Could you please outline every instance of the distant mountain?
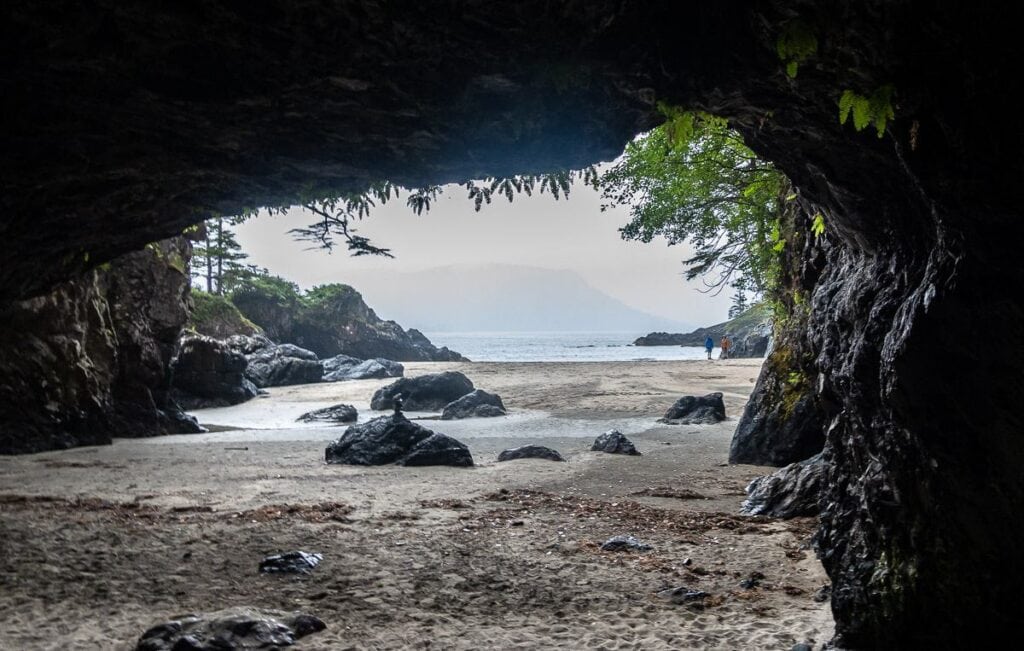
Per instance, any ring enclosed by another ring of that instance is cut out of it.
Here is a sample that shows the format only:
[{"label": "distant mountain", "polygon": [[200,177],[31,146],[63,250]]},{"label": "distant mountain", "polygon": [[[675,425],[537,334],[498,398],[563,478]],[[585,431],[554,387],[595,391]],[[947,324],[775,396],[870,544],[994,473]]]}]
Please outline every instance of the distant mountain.
[{"label": "distant mountain", "polygon": [[575,272],[511,265],[483,265],[479,266],[447,266],[417,272],[360,274],[343,279],[361,291],[367,302],[382,316],[425,331],[648,331],[658,329],[687,330],[692,326],[637,310],[594,288]]}]

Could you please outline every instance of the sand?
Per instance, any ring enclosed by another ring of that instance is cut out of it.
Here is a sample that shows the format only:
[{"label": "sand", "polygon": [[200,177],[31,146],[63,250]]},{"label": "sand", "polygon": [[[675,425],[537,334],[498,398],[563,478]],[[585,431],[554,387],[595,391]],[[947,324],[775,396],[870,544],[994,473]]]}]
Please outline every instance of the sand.
[{"label": "sand", "polygon": [[[829,607],[812,596],[828,579],[807,545],[815,520],[778,521],[737,515],[746,482],[770,469],[726,465],[730,437],[759,370],[759,360],[577,363],[407,363],[407,376],[445,369],[463,370],[477,386],[503,395],[510,417],[449,422],[414,413],[424,425],[459,438],[469,446],[478,465],[473,469],[326,466],[322,450],[341,430],[291,423],[304,410],[349,401],[366,413],[371,392],[387,380],[272,388],[270,395],[236,407],[196,412],[203,422],[231,429],[207,434],[116,441],[114,445],[0,459],[0,649],[131,649],[144,629],[170,616],[241,606],[310,612],[327,622],[327,630],[300,640],[295,649],[550,649],[787,649],[796,642],[823,643],[834,630]],[[722,390],[730,420],[710,426],[663,426],[654,422],[677,397]],[[322,553],[325,561],[308,576],[267,576],[255,571],[262,556],[297,549]],[[588,451],[593,438],[615,426],[635,442],[644,455],[632,458]],[[569,463],[530,460],[496,463],[498,451],[528,442],[560,450]],[[632,534],[654,547],[647,553],[603,552],[598,544],[616,534]],[[673,604],[656,593],[679,585],[708,592],[702,608]],[[739,583],[754,571],[765,575],[759,587],[744,590]]]}]

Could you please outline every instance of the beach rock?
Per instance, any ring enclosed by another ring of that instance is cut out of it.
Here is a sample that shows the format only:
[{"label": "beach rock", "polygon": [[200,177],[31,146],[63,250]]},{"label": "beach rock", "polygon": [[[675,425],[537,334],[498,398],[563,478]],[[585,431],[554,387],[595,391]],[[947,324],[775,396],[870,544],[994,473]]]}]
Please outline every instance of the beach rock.
[{"label": "beach rock", "polygon": [[405,409],[411,411],[433,411],[440,410],[450,403],[474,390],[473,384],[462,372],[452,371],[401,379],[376,391],[371,398],[371,410],[385,410],[393,408],[393,397],[402,394]]},{"label": "beach rock", "polygon": [[482,390],[477,389],[448,404],[444,408],[441,416],[441,420],[448,420],[478,417],[494,417],[506,415],[506,411],[500,396]]},{"label": "beach rock", "polygon": [[379,465],[394,463],[401,465],[445,465],[465,467],[474,465],[468,449],[465,445],[443,434],[438,434],[407,419],[400,413],[377,418],[362,424],[350,426],[342,436],[327,447],[325,451],[326,462],[334,464]]},{"label": "beach rock", "polygon": [[633,343],[634,346],[680,346],[686,344],[693,346],[703,346],[703,338],[698,345],[689,342],[691,338],[688,334],[660,332],[652,332],[644,336],[637,338]]},{"label": "beach rock", "polygon": [[401,377],[404,373],[404,367],[401,363],[386,359],[378,358],[358,362],[350,366],[338,365],[337,369],[324,375],[323,381],[336,381],[370,379],[380,379],[394,377]]},{"label": "beach rock", "polygon": [[823,603],[827,601],[831,598],[831,584],[826,584],[819,588],[812,597],[815,602],[819,603]]},{"label": "beach rock", "polygon": [[686,604],[696,602],[700,602],[710,596],[708,592],[692,589],[686,586],[680,586],[675,588],[659,591],[656,596],[669,601],[675,604]]},{"label": "beach rock", "polygon": [[299,573],[308,574],[324,559],[321,553],[309,553],[302,551],[293,551],[280,554],[271,555],[264,558],[259,565],[259,573]]},{"label": "beach rock", "polygon": [[803,516],[818,516],[821,511],[821,497],[824,486],[825,464],[821,453],[809,459],[789,465],[770,475],[755,478],[746,486],[747,499],[742,503],[741,512],[750,515],[763,515],[785,519]]},{"label": "beach rock", "polygon": [[765,575],[758,571],[753,571],[740,582],[740,587],[747,590],[750,590],[760,586],[761,582],[765,577]]},{"label": "beach rock", "polygon": [[653,546],[643,543],[633,536],[629,535],[617,535],[607,540],[601,545],[600,549],[606,551],[639,551],[641,552],[653,550]]},{"label": "beach rock", "polygon": [[291,344],[282,344],[276,345],[271,343],[246,354],[247,362],[246,377],[258,387],[267,387],[314,383],[322,381],[323,376],[323,367],[313,352]]},{"label": "beach rock", "polygon": [[269,650],[293,645],[296,640],[325,629],[327,625],[315,616],[299,613],[286,614],[274,611],[245,608],[231,608],[202,616],[193,614],[182,616],[150,628],[143,634],[135,647],[135,651],[232,651]]},{"label": "beach rock", "polygon": [[641,453],[636,448],[633,443],[620,432],[616,430],[610,430],[597,437],[591,448],[592,451],[599,451],[613,454],[640,455]]},{"label": "beach rock", "polygon": [[347,404],[340,403],[328,407],[304,413],[296,419],[302,422],[326,422],[338,424],[356,422],[358,417],[358,411],[354,406]]},{"label": "beach rock", "polygon": [[715,392],[701,397],[685,396],[676,401],[666,412],[663,418],[659,422],[674,424],[711,424],[719,422],[725,419],[725,408],[723,400],[723,393]]},{"label": "beach rock", "polygon": [[231,405],[241,403],[257,395],[257,387],[244,376],[248,363],[244,355],[231,349],[225,342],[200,335],[186,335],[181,341],[178,353],[172,363],[174,397],[185,409],[196,409]]},{"label": "beach rock", "polygon": [[329,380],[328,376],[336,373],[340,376],[334,379],[345,379],[341,377],[346,372],[364,361],[362,359],[343,354],[340,354],[320,360],[324,370],[324,381],[336,381],[333,379]]},{"label": "beach rock", "polygon": [[516,448],[503,450],[497,457],[497,461],[501,462],[519,459],[527,459],[534,458],[562,462],[566,461],[564,457],[557,451],[548,447],[536,445],[527,445]]}]

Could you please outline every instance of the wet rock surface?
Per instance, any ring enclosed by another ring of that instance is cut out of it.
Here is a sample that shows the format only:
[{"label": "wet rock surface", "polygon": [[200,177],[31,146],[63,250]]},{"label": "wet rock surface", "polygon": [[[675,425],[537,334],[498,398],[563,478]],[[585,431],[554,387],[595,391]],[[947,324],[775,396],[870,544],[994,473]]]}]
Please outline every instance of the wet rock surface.
[{"label": "wet rock surface", "polygon": [[600,550],[620,552],[618,551],[640,552],[649,551],[654,548],[650,545],[642,542],[631,535],[617,535],[605,541],[600,547]]},{"label": "wet rock surface", "polygon": [[[250,350],[245,355],[247,360],[246,377],[259,388],[321,382],[323,375],[323,366],[313,352],[292,344],[275,344],[264,338],[247,342],[241,350]],[[237,341],[240,337],[231,338]]]},{"label": "wet rock surface", "polygon": [[401,394],[404,404],[404,408],[411,411],[439,411],[452,402],[474,390],[473,383],[462,373],[455,371],[448,371],[440,373],[401,379],[376,391],[371,398],[371,410],[385,410],[394,408],[394,397]]},{"label": "wet rock surface", "polygon": [[545,446],[533,445],[528,445],[504,450],[498,456],[496,461],[501,462],[520,459],[544,459],[559,462],[565,462],[566,460],[560,453],[553,449]]},{"label": "wet rock surface", "polygon": [[315,616],[295,613],[289,614],[245,608],[235,608],[202,615],[185,615],[150,628],[143,634],[135,647],[135,651],[229,651],[270,650],[293,645],[298,639],[325,629],[327,625]]},{"label": "wet rock surface", "polygon": [[259,569],[260,573],[299,573],[306,574],[311,572],[323,559],[323,555],[319,553],[310,553],[302,551],[293,551],[284,553],[267,556],[260,562]]},{"label": "wet rock surface", "polygon": [[714,424],[725,419],[725,408],[722,393],[716,392],[702,396],[685,396],[676,401],[666,412],[663,418],[659,422],[671,424]]},{"label": "wet rock surface", "polygon": [[641,454],[632,442],[620,432],[616,430],[611,430],[598,436],[592,445],[591,451],[598,451],[613,454],[620,454],[637,456]]},{"label": "wet rock surface", "polygon": [[500,396],[476,388],[471,392],[453,401],[445,406],[441,416],[441,420],[449,420],[479,417],[494,417],[503,416],[507,413]]},{"label": "wet rock surface", "polygon": [[824,487],[825,466],[823,457],[820,453],[811,458],[785,467],[772,474],[752,480],[746,488],[747,497],[742,504],[741,512],[750,515],[766,515],[771,517],[784,518],[819,515],[821,511],[821,498]]},{"label": "wet rock surface", "polygon": [[231,349],[226,342],[199,335],[188,335],[182,338],[178,353],[173,362],[173,381],[175,399],[187,409],[197,409],[237,404],[253,398],[257,393],[257,387],[246,378],[247,361],[244,355]]},{"label": "wet rock surface", "polygon": [[382,416],[362,424],[350,426],[342,436],[327,447],[325,453],[326,463],[362,465],[376,465],[393,464],[416,466],[427,465],[445,465],[465,467],[473,465],[472,456],[465,445],[445,435],[436,433],[407,419],[399,412],[388,416]]},{"label": "wet rock surface", "polygon": [[342,403],[305,413],[299,416],[297,420],[303,422],[321,422],[338,424],[353,423],[357,421],[358,417],[358,411],[354,406]]}]

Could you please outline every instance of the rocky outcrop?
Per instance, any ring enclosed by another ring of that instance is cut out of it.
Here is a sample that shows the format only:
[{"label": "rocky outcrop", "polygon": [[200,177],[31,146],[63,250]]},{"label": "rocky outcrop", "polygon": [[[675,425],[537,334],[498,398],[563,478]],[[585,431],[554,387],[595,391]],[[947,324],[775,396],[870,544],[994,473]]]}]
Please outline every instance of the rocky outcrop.
[{"label": "rocky outcrop", "polygon": [[243,316],[236,306],[226,297],[194,289],[191,293],[192,305],[187,326],[190,331],[218,339],[225,339],[235,335],[250,336],[261,334],[261,329]]},{"label": "rocky outcrop", "polygon": [[222,341],[199,335],[189,335],[182,338],[179,350],[173,362],[173,375],[174,397],[187,409],[197,409],[226,406],[240,403],[255,397],[258,388],[246,377],[248,363],[245,356]]},{"label": "rocky outcrop", "polygon": [[502,462],[521,459],[542,459],[559,462],[565,462],[566,460],[560,453],[553,449],[545,446],[533,445],[528,445],[501,451],[497,458],[497,462]]},{"label": "rocky outcrop", "polygon": [[669,346],[704,347],[706,337],[711,336],[717,347],[723,335],[728,335],[733,344],[729,356],[735,358],[764,357],[772,337],[772,321],[768,305],[759,304],[728,321],[703,328],[699,328],[689,333],[677,333],[655,332],[636,339],[632,344],[636,346]]},{"label": "rocky outcrop", "polygon": [[121,257],[106,268],[59,286],[49,294],[25,301],[0,303],[0,454],[20,453],[110,442],[112,436],[129,437],[201,431],[194,419],[183,414],[170,395],[169,365],[179,334],[187,319],[188,281],[184,272],[190,255],[189,243],[181,237],[153,244],[144,250]]},{"label": "rocky outcrop", "polygon": [[476,389],[445,406],[441,416],[441,420],[449,420],[470,418],[503,416],[507,413],[500,396],[482,390]]},{"label": "rocky outcrop", "polygon": [[726,416],[722,392],[715,392],[701,397],[691,396],[684,396],[677,400],[666,412],[659,422],[673,424],[713,424],[724,420]]},{"label": "rocky outcrop", "polygon": [[741,512],[750,515],[763,515],[785,519],[803,516],[818,516],[821,511],[821,498],[824,485],[825,463],[820,453],[810,458],[787,466],[770,475],[759,477],[751,481],[746,488],[747,498],[742,504]]},{"label": "rocky outcrop", "polygon": [[298,417],[297,421],[306,422],[323,422],[335,424],[343,424],[356,422],[358,418],[358,411],[354,406],[347,404],[340,403],[332,406],[304,413]]},{"label": "rocky outcrop", "polygon": [[360,360],[356,358],[344,355],[339,355],[321,361],[324,368],[323,381],[329,382],[350,380],[371,379],[380,379],[394,377],[402,377],[404,373],[404,367],[401,363],[381,358],[366,360]]},{"label": "rocky outcrop", "polygon": [[630,440],[617,430],[611,430],[598,436],[592,445],[591,450],[614,454],[621,454],[637,456],[641,454]]},{"label": "rocky outcrop", "polygon": [[462,373],[455,371],[448,371],[436,374],[429,374],[412,378],[403,378],[376,391],[371,398],[371,410],[387,410],[395,407],[394,397],[401,395],[405,409],[413,411],[436,411],[441,410],[450,403],[473,391],[473,383]]},{"label": "rocky outcrop", "polygon": [[465,445],[443,434],[435,433],[428,429],[410,421],[397,411],[394,415],[382,416],[362,424],[350,426],[342,436],[327,447],[325,453],[327,464],[375,465],[394,464],[411,466],[442,465],[465,467],[474,465],[471,454]]},{"label": "rocky outcrop", "polygon": [[296,613],[289,614],[245,608],[234,608],[203,615],[190,614],[157,625],[144,632],[134,651],[152,651],[231,650],[268,649],[292,646],[298,639],[325,629],[327,624],[312,615]]},{"label": "rocky outcrop", "polygon": [[323,375],[323,366],[319,361],[315,353],[291,344],[274,344],[268,341],[265,345],[245,355],[248,364],[245,371],[246,377],[259,388],[321,382]]}]

